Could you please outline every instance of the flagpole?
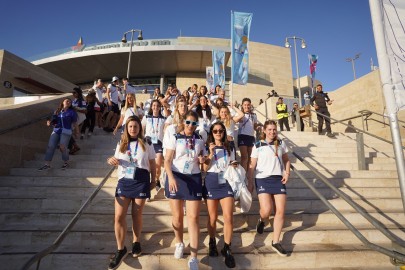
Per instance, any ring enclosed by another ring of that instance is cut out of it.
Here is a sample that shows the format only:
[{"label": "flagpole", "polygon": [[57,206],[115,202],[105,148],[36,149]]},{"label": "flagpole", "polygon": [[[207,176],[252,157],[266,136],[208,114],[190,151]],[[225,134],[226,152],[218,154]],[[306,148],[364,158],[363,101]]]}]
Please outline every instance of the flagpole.
[{"label": "flagpole", "polygon": [[381,5],[382,7],[382,2],[378,0],[369,0],[370,10],[373,27],[374,36],[378,60],[380,68],[379,67],[381,81],[383,86],[383,91],[386,103],[387,112],[390,123],[391,134],[392,138],[398,175],[403,205],[405,211],[405,164],[399,127],[397,114],[398,108],[394,95],[392,78],[390,72],[390,63],[385,42],[385,37],[382,22],[383,22]]},{"label": "flagpole", "polygon": [[229,95],[230,105],[233,105],[233,70],[234,62],[233,55],[234,53],[232,41],[234,32],[233,34],[234,29],[233,28],[234,20],[233,16],[233,12],[231,9],[231,38],[230,42],[231,52],[231,80],[229,86]]}]

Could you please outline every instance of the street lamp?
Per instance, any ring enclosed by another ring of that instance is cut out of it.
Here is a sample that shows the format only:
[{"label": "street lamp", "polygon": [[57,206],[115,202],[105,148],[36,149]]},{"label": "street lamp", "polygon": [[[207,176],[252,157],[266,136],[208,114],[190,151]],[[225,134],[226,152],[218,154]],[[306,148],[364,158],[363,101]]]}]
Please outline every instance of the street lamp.
[{"label": "street lamp", "polygon": [[142,31],[143,30],[136,29],[132,29],[124,33],[123,37],[121,41],[123,42],[121,43],[127,43],[126,34],[131,33],[131,44],[130,48],[128,64],[127,73],[127,78],[129,79],[130,68],[131,58],[133,43],[134,32],[138,32],[138,40],[143,40]]},{"label": "street lamp", "polygon": [[294,41],[295,63],[296,65],[297,80],[297,84],[299,97],[299,106],[302,107],[301,89],[300,86],[300,79],[298,63],[298,59],[296,45],[296,41],[297,39],[301,40],[301,48],[304,49],[306,48],[306,44],[304,39],[299,37],[294,36],[292,37],[286,37],[285,42],[285,46],[286,48],[290,48],[291,46],[288,40],[291,39],[295,40]]},{"label": "street lamp", "polygon": [[354,61],[360,57],[361,53],[356,54],[353,58],[346,58],[346,62],[350,62],[352,63],[352,67],[354,76],[354,80],[356,80],[356,75]]}]

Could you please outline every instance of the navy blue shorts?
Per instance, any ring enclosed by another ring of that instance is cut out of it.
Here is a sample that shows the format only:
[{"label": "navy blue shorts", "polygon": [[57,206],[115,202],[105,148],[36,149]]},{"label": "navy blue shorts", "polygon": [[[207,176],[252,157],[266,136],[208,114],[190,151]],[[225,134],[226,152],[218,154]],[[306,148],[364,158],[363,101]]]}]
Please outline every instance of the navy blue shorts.
[{"label": "navy blue shorts", "polygon": [[259,194],[263,193],[270,194],[287,194],[285,184],[282,184],[281,179],[282,181],[282,176],[278,175],[273,175],[275,176],[271,176],[264,178],[255,178],[256,191],[258,195]]},{"label": "navy blue shorts", "polygon": [[205,184],[203,188],[203,197],[207,199],[220,199],[228,197],[234,197],[234,194],[232,189],[228,182],[221,184],[218,183],[218,173],[211,172],[207,172],[205,180]]},{"label": "navy blue shorts", "polygon": [[154,149],[156,154],[161,153],[162,155],[163,151],[162,143],[159,139],[157,144],[153,144]]},{"label": "navy blue shorts", "polygon": [[247,135],[241,134],[239,134],[238,137],[238,147],[240,146],[244,146],[253,147],[255,142],[255,138],[256,137]]},{"label": "navy blue shorts", "polygon": [[118,104],[116,104],[112,102],[112,106],[108,106],[108,111],[112,111],[117,114],[120,114],[120,112]]},{"label": "navy blue shorts", "polygon": [[122,197],[134,199],[134,198],[141,199],[145,199],[150,198],[150,173],[146,169],[142,169],[136,168],[135,175],[134,179],[122,178],[119,180],[116,188],[115,197]]},{"label": "navy blue shorts", "polygon": [[174,177],[177,183],[177,192],[169,192],[169,181],[166,176],[165,193],[166,198],[170,199],[189,200],[202,200],[202,180],[201,173],[195,174],[184,174],[177,172],[173,172]]},{"label": "navy blue shorts", "polygon": [[[162,143],[159,139],[157,144],[153,144],[154,149],[156,154],[161,153],[163,153],[163,150]],[[147,136],[145,137],[148,142],[148,143],[152,144],[151,137],[149,136]]]}]

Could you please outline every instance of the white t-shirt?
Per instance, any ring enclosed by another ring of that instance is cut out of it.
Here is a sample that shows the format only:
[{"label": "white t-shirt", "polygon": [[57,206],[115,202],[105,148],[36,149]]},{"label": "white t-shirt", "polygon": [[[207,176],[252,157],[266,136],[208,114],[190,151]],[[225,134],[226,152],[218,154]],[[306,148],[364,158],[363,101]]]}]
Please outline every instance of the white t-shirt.
[{"label": "white t-shirt", "polygon": [[119,102],[119,94],[118,87],[117,87],[113,84],[109,84],[107,88],[108,89],[110,89],[109,96],[110,94],[110,98],[113,103],[118,104]]},{"label": "white t-shirt", "polygon": [[[130,141],[130,152],[132,156],[133,160],[137,159],[137,167],[143,169],[150,171],[149,161],[155,159],[156,155],[153,146],[145,142],[145,152],[139,144],[136,151],[135,150],[137,145],[137,141]],[[116,149],[114,156],[116,158],[119,160],[118,173],[118,179],[125,178],[125,171],[127,166],[131,165],[130,161],[129,150],[126,150],[124,154],[119,151],[120,143],[118,143]]]},{"label": "white t-shirt", "polygon": [[254,123],[258,123],[256,114],[252,113],[252,114],[245,113],[243,118],[242,118],[238,124],[239,124],[239,134],[245,135],[254,136]]},{"label": "white t-shirt", "polygon": [[206,172],[211,172],[218,173],[221,171],[225,172],[229,165],[229,162],[235,160],[235,158],[234,151],[230,151],[230,157],[228,151],[221,147],[216,146],[214,149],[215,153],[215,154],[212,158],[212,160],[209,168]]},{"label": "white t-shirt", "polygon": [[279,142],[281,142],[278,147],[277,156],[275,154],[275,147],[273,142],[269,144],[265,141],[259,141],[253,146],[251,154],[251,158],[257,158],[257,165],[255,171],[255,178],[264,178],[268,177],[272,175],[283,175],[284,166],[282,159],[283,154],[288,153],[288,150],[284,142],[280,140]]},{"label": "white t-shirt", "polygon": [[125,126],[125,124],[127,120],[130,116],[138,116],[139,118],[138,110],[137,110],[132,107],[128,107],[126,111],[125,112],[123,108],[121,111],[121,115],[124,116],[122,124],[122,126]]},{"label": "white t-shirt", "polygon": [[145,126],[145,136],[147,136],[151,137],[155,134],[161,142],[163,141],[163,137],[164,133],[163,131],[166,118],[162,116],[156,116],[146,115],[142,120],[142,126]]},{"label": "white t-shirt", "polygon": [[[165,157],[166,150],[167,146],[169,143],[171,139],[172,136],[173,138],[176,133],[176,125],[174,124],[169,124],[166,129],[165,129],[162,143],[163,151],[163,156]],[[166,122],[166,124],[168,120],[167,118]]]},{"label": "white t-shirt", "polygon": [[133,85],[127,84],[126,87],[126,94],[130,94],[131,93],[135,95],[136,89],[135,91],[135,87],[131,86]]},{"label": "white t-shirt", "polygon": [[[200,173],[200,166],[198,157],[200,154],[205,155],[205,146],[203,141],[200,136],[195,133],[189,137],[182,134],[177,134],[174,136],[170,136],[170,137],[166,145],[166,149],[175,150],[174,159],[173,158],[172,169],[173,171],[183,173],[185,166],[186,162],[190,162],[192,165],[191,174],[196,174]],[[194,144],[194,149],[189,149],[189,147]]]},{"label": "white t-shirt", "polygon": [[[100,103],[103,103],[104,97],[103,99],[103,95],[105,91],[105,89],[96,87],[94,87],[94,89],[96,93],[96,97]],[[99,107],[98,108],[100,107],[96,101],[95,107]]]}]

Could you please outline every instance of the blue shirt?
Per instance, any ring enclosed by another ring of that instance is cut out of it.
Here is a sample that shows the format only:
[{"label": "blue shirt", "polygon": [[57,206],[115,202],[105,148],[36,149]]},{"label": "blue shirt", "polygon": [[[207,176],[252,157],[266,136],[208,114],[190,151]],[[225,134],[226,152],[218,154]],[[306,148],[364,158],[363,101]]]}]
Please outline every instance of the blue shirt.
[{"label": "blue shirt", "polygon": [[54,132],[60,133],[62,131],[62,127],[63,128],[71,130],[72,128],[72,123],[78,122],[77,121],[77,114],[74,109],[69,109],[65,111],[62,110],[57,116],[57,122],[54,128]]}]

